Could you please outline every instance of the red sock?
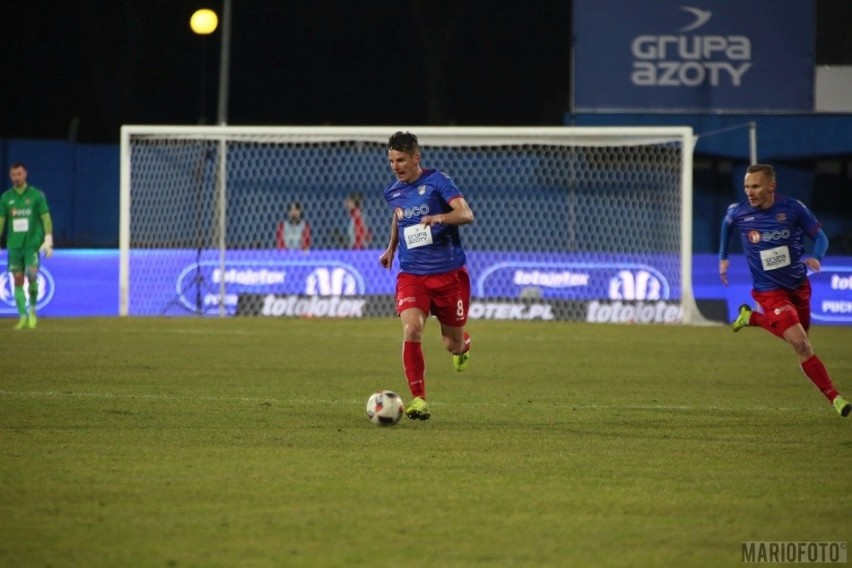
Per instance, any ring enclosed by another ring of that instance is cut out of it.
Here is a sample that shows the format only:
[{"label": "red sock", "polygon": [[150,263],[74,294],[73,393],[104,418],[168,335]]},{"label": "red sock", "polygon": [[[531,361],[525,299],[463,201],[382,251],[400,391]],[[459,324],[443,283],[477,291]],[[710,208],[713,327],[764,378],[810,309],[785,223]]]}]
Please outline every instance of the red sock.
[{"label": "red sock", "polygon": [[471,339],[469,334],[465,330],[464,335],[464,348],[462,352],[463,353],[464,353],[470,350]]},{"label": "red sock", "polygon": [[800,365],[805,374],[826,397],[829,401],[833,401],[838,394],[834,387],[825,367],[819,358],[815,354]]},{"label": "red sock", "polygon": [[402,356],[405,375],[409,386],[410,391],[413,397],[421,397],[425,399],[425,361],[422,350],[421,342],[405,341],[403,347],[403,352]]}]

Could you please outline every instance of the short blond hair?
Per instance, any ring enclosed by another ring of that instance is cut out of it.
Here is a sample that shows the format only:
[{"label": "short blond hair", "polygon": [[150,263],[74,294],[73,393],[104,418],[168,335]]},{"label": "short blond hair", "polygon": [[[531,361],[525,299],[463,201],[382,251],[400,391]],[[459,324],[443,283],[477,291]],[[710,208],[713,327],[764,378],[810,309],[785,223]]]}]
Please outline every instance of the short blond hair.
[{"label": "short blond hair", "polygon": [[746,174],[763,173],[766,178],[770,181],[775,181],[775,171],[773,166],[768,164],[754,164],[747,167]]}]

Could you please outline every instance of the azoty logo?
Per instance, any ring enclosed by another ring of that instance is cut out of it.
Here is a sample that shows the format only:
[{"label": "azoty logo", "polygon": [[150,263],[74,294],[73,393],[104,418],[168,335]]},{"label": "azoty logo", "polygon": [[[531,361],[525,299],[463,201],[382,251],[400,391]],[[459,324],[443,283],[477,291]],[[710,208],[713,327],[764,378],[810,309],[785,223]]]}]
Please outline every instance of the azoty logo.
[{"label": "azoty logo", "polygon": [[631,43],[631,53],[634,59],[631,82],[638,86],[688,87],[730,85],[736,87],[741,86],[743,76],[751,66],[751,40],[744,35],[687,34],[702,27],[712,18],[712,12],[689,6],[684,6],[680,9],[692,15],[691,22],[679,29],[677,34],[647,35],[636,36]]},{"label": "azoty logo", "polygon": [[669,285],[665,278],[659,273],[643,269],[633,271],[629,270],[620,270],[615,277],[610,279],[608,297],[612,300],[664,300],[669,298]]},{"label": "azoty logo", "polygon": [[353,269],[331,266],[333,267],[319,267],[315,269],[307,276],[305,284],[305,295],[333,296],[358,295],[364,293],[364,283],[361,274]]},{"label": "azoty logo", "polygon": [[693,7],[681,7],[681,10],[691,13],[696,19],[690,24],[678,30],[683,33],[699,28],[708,22],[712,16],[712,12]]},{"label": "azoty logo", "polygon": [[[54,295],[55,289],[55,285],[54,278],[46,268],[41,266],[37,275],[37,279],[39,290],[36,308],[40,309],[50,303]],[[6,271],[0,274],[0,302],[3,308],[7,306],[17,310],[15,301],[14,290],[14,281],[12,275]],[[29,299],[28,282],[25,278],[24,287],[25,293]]]}]

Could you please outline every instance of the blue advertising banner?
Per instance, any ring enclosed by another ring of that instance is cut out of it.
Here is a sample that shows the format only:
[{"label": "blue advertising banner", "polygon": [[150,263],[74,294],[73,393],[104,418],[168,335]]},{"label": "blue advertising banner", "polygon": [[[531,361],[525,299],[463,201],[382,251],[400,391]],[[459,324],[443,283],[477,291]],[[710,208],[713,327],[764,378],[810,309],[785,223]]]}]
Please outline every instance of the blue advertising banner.
[{"label": "blue advertising banner", "polygon": [[812,111],[814,107],[816,9],[813,0],[751,0],[747,2],[733,2],[729,0],[703,0],[689,3],[667,0],[574,0],[574,66],[574,112],[661,112]]},{"label": "blue advertising banner", "polygon": [[[396,272],[381,268],[376,251],[319,250],[315,251],[276,251],[271,260],[269,251],[239,250],[228,251],[226,265],[221,267],[217,251],[173,250],[140,250],[131,252],[131,282],[129,303],[131,315],[186,315],[190,313],[218,315],[223,283],[225,313],[235,315],[241,296],[281,295],[286,297],[343,296],[394,296]],[[679,275],[671,272],[678,264],[674,255],[632,255],[628,258],[602,254],[599,262],[590,262],[581,255],[560,253],[508,253],[478,251],[469,253],[467,266],[471,277],[472,295],[479,298],[537,298],[559,300],[677,300],[680,296]]]},{"label": "blue advertising banner", "polygon": [[[119,296],[118,283],[119,274],[118,249],[78,249],[72,250],[58,249],[50,259],[43,259],[38,275],[39,293],[36,308],[42,316],[117,316]],[[5,270],[7,259],[7,251],[0,251],[0,264],[4,268],[0,275],[0,316],[17,317],[12,276]]]},{"label": "blue advertising banner", "polygon": [[[157,285],[131,282],[130,315],[218,316],[219,293],[224,283],[226,313],[235,316],[240,299],[259,298],[258,312],[322,315],[392,315],[396,272],[379,268],[377,251],[289,251],[270,262],[268,251],[231,251],[224,271],[213,260],[219,254],[208,250],[199,259],[198,250],[133,251],[134,273],[158,273]],[[658,255],[636,256],[629,260],[601,253],[599,262],[580,261],[570,254],[513,252],[511,261],[502,253],[471,251],[468,264],[473,296],[471,318],[530,319],[559,319],[560,306],[571,302],[587,305],[587,321],[613,321],[612,309],[665,310],[681,296],[676,277],[661,266],[671,266],[671,259]],[[39,275],[40,293],[37,306],[43,317],[117,316],[119,311],[118,250],[59,250],[42,265]],[[827,257],[820,273],[810,275],[813,290],[812,319],[817,325],[852,325],[852,257]],[[693,289],[697,301],[720,301],[727,305],[727,319],[732,322],[741,303],[752,304],[750,276],[743,256],[732,254],[728,288],[719,283],[717,255],[701,254],[693,256]],[[15,318],[16,310],[11,277],[4,271],[0,275],[0,317]],[[650,321],[674,321],[675,314],[652,314]],[[517,302],[534,302],[526,311]],[[365,309],[366,304],[378,304],[380,309]]]}]

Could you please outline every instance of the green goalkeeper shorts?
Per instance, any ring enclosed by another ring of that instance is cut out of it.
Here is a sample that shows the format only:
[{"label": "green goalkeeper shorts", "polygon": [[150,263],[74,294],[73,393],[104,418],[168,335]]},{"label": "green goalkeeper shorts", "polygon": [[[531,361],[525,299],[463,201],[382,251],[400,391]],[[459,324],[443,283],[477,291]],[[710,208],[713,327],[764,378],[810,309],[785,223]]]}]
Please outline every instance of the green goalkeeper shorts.
[{"label": "green goalkeeper shorts", "polygon": [[23,273],[26,267],[33,267],[38,268],[39,264],[39,253],[38,248],[32,247],[27,247],[23,248],[8,249],[7,265],[8,271],[12,273]]}]

